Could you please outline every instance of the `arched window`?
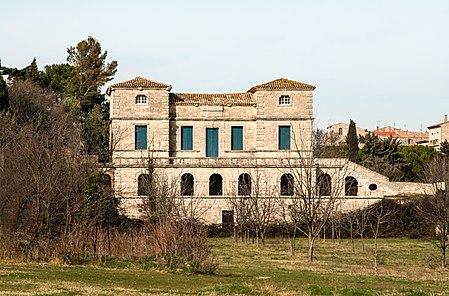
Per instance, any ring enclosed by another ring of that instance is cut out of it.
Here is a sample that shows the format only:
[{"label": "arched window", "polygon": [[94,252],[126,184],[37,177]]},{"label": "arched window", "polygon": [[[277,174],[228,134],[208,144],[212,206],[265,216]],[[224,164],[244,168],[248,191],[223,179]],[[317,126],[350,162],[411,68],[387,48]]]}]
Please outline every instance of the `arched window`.
[{"label": "arched window", "polygon": [[181,176],[181,195],[184,196],[193,196],[194,194],[194,179],[193,175],[189,173],[186,173]]},{"label": "arched window", "polygon": [[209,179],[209,195],[212,196],[222,195],[223,194],[222,185],[222,179],[221,175],[217,174],[212,174]]},{"label": "arched window", "polygon": [[104,189],[105,193],[110,194],[112,189],[112,180],[110,175],[108,174],[103,174],[103,181]]},{"label": "arched window", "polygon": [[284,174],[281,176],[280,185],[280,194],[284,196],[293,196],[294,190],[294,179],[292,175],[290,174]]},{"label": "arched window", "polygon": [[249,174],[245,173],[244,173],[240,175],[238,179],[238,195],[240,196],[251,195],[251,178]]},{"label": "arched window", "polygon": [[331,194],[331,177],[327,174],[322,174],[317,177],[317,182],[316,184],[317,188],[317,192],[318,196],[330,196]]},{"label": "arched window", "polygon": [[147,174],[140,174],[138,178],[138,195],[141,196],[149,195],[150,191],[150,176]]},{"label": "arched window", "polygon": [[357,179],[351,176],[347,176],[345,179],[345,195],[348,196],[357,196],[358,192],[358,183]]}]

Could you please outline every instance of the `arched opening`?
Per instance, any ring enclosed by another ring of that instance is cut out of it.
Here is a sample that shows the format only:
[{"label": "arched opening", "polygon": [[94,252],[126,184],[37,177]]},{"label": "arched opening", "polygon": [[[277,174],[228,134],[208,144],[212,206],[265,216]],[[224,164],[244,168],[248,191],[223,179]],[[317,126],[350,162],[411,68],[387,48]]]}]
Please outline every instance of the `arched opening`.
[{"label": "arched opening", "polygon": [[194,179],[193,175],[189,173],[186,173],[181,176],[181,195],[184,196],[193,196],[194,194]]},{"label": "arched opening", "polygon": [[141,196],[148,196],[150,193],[150,176],[147,174],[140,174],[138,178],[138,195]]},{"label": "arched opening", "polygon": [[245,173],[244,173],[240,175],[238,179],[238,195],[240,196],[251,195],[251,178],[249,174]]},{"label": "arched opening", "polygon": [[317,188],[317,192],[318,196],[330,196],[331,194],[331,177],[327,174],[322,174],[317,177],[317,184],[316,182]]},{"label": "arched opening", "polygon": [[290,174],[284,174],[281,176],[280,185],[280,194],[284,196],[293,196],[294,190],[294,179],[292,175]]},{"label": "arched opening", "polygon": [[357,179],[351,176],[347,176],[345,179],[345,195],[348,196],[357,196],[358,192],[358,183]]},{"label": "arched opening", "polygon": [[212,174],[209,179],[209,195],[212,196],[222,195],[223,194],[222,185],[222,179],[221,175],[217,174]]},{"label": "arched opening", "polygon": [[112,179],[110,175],[108,174],[103,174],[103,182],[104,190],[106,194],[110,194],[112,190]]}]

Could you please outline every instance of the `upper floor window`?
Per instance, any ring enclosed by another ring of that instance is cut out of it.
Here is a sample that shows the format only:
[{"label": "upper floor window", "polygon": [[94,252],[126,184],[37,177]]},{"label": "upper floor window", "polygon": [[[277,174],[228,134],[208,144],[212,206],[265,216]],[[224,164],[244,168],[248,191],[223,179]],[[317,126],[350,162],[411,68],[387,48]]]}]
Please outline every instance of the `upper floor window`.
[{"label": "upper floor window", "polygon": [[279,98],[279,105],[291,105],[291,97],[287,95],[281,95]]},{"label": "upper floor window", "polygon": [[192,150],[193,148],[193,127],[191,126],[182,126],[181,129],[181,150]]},{"label": "upper floor window", "polygon": [[279,143],[278,141],[279,146],[279,150],[289,150],[290,148],[290,126],[279,126]]},{"label": "upper floor window", "polygon": [[137,95],[135,98],[135,103],[138,104],[146,104],[148,103],[147,98],[147,96],[143,95]]},{"label": "upper floor window", "polygon": [[219,129],[217,128],[206,128],[206,157],[218,157],[219,155]]},{"label": "upper floor window", "polygon": [[147,126],[135,126],[135,149],[138,150],[146,150],[147,148]]},{"label": "upper floor window", "polygon": [[243,150],[243,127],[241,126],[235,126],[231,127],[231,150]]}]

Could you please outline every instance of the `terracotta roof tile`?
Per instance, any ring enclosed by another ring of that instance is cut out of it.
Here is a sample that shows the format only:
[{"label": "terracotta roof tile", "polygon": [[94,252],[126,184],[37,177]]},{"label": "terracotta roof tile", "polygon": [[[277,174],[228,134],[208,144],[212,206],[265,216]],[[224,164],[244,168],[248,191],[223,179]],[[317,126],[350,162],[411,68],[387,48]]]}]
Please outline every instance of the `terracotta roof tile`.
[{"label": "terracotta roof tile", "polygon": [[111,91],[116,88],[138,88],[157,89],[165,89],[168,91],[170,91],[172,87],[170,85],[153,81],[145,78],[143,77],[138,76],[128,81],[118,83],[110,86],[107,90],[108,95]]},{"label": "terracotta roof tile", "polygon": [[316,87],[312,85],[303,83],[301,82],[291,80],[284,78],[280,78],[263,84],[257,85],[253,87],[249,90],[247,91],[253,93],[258,90],[314,90]]},{"label": "terracotta roof tile", "polygon": [[219,105],[223,106],[227,105],[246,106],[250,106],[256,103],[251,93],[233,93],[211,94],[185,93],[170,93],[170,103],[177,105]]},{"label": "terracotta roof tile", "polygon": [[443,122],[429,126],[426,128],[430,129],[434,128],[439,127],[442,125],[447,124],[445,123],[449,123],[449,121],[444,121],[446,122]]}]

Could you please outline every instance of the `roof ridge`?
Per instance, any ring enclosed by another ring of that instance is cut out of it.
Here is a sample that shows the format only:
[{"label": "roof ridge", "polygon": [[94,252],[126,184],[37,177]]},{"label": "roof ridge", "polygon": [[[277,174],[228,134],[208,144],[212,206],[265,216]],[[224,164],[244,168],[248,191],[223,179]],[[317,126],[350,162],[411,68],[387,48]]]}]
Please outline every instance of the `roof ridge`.
[{"label": "roof ridge", "polygon": [[247,91],[253,93],[258,90],[311,90],[313,91],[316,87],[316,86],[293,80],[287,78],[281,77],[265,83],[257,85]]},{"label": "roof ridge", "polygon": [[169,93],[170,102],[176,105],[226,105],[249,106],[254,105],[255,101],[251,93],[244,92],[244,93]]},{"label": "roof ridge", "polygon": [[139,88],[160,89],[164,89],[168,91],[170,91],[172,87],[171,85],[159,82],[140,76],[137,76],[133,78],[132,79],[114,84],[108,87],[107,91],[105,92],[109,95],[116,88]]}]

